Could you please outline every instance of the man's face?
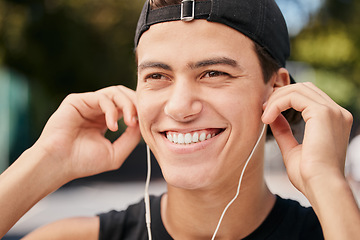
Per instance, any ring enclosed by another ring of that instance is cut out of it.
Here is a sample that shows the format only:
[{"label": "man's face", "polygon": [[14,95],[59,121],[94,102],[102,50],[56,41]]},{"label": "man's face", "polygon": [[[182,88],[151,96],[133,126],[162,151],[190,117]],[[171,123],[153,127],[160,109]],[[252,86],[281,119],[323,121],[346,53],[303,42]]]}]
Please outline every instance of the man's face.
[{"label": "man's face", "polygon": [[264,84],[259,63],[253,47],[252,41],[240,33],[222,24],[208,22],[204,20],[196,20],[187,24],[181,21],[169,22],[153,25],[141,38],[137,49],[138,67],[137,106],[140,126],[143,137],[152,150],[158,161],[167,182],[172,185],[188,189],[202,189],[219,184],[232,178],[238,179],[243,165],[251,151],[259,135],[261,123],[262,106],[268,96],[271,87]]}]

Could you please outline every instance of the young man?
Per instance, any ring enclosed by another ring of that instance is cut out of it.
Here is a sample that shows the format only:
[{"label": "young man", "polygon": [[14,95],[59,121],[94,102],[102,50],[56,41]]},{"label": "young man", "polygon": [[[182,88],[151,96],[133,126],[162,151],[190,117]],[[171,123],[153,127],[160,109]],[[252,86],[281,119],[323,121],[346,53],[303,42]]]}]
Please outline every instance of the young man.
[{"label": "young man", "polygon": [[[164,195],[151,198],[151,229],[147,230],[144,202],[133,205],[123,212],[110,212],[91,218],[68,219],[51,224],[33,232],[24,239],[149,239],[215,239],[324,239],[358,239],[360,220],[359,209],[343,174],[346,150],[352,121],[351,114],[339,106],[312,84],[291,84],[290,75],[284,67],[289,50],[286,27],[282,15],[273,0],[203,1],[183,1],[181,9],[179,1],[160,1],[146,2],[140,18],[135,39],[138,68],[138,84],[136,92],[121,86],[116,86],[93,92],[68,96],[49,120],[39,140],[16,161],[0,178],[0,236],[4,235],[19,218],[40,199],[70,180],[118,168],[138,143],[141,134],[157,158],[168,186],[168,191]],[[265,137],[261,134],[264,124],[269,124],[281,150],[290,180],[308,199],[314,208],[303,208],[294,201],[281,199],[270,192],[264,180],[263,167]],[[303,143],[299,145],[292,134],[288,123],[281,113],[291,108],[301,112],[306,124]],[[102,136],[106,129],[117,130],[117,121],[122,116],[128,128],[117,141],[111,143]],[[238,198],[233,198],[241,182]],[[223,209],[234,199],[227,211]]]}]

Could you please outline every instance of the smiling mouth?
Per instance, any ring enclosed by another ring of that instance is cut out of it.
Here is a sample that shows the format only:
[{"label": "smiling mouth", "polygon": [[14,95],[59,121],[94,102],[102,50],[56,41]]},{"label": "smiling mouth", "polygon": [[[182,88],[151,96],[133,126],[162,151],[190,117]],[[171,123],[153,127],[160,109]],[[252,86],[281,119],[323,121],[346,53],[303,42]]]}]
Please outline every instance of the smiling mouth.
[{"label": "smiling mouth", "polygon": [[193,144],[205,141],[210,139],[216,136],[225,130],[223,129],[205,129],[207,130],[202,130],[185,133],[182,133],[171,131],[164,132],[165,135],[167,139],[171,142],[175,144],[186,145]]}]

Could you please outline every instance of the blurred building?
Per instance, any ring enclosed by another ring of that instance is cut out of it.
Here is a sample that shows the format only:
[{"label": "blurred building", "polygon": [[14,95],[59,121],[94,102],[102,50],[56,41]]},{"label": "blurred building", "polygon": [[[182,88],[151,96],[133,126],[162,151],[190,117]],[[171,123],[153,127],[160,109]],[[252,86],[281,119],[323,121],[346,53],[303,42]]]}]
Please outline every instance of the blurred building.
[{"label": "blurred building", "polygon": [[16,159],[28,146],[30,141],[29,132],[29,88],[26,79],[22,76],[6,68],[0,67],[0,172],[6,169],[10,163]]}]

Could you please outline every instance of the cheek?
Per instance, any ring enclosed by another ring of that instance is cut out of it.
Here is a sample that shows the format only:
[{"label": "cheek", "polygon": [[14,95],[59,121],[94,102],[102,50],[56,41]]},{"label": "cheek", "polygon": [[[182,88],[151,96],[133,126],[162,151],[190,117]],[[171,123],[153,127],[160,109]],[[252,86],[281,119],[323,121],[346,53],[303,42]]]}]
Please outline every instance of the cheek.
[{"label": "cheek", "polygon": [[150,134],[152,124],[154,123],[161,114],[162,110],[160,101],[157,101],[156,97],[144,94],[138,93],[137,100],[137,108],[139,120],[140,128],[142,134],[145,140],[147,140]]},{"label": "cheek", "polygon": [[221,112],[221,115],[227,116],[233,121],[239,120],[239,118],[244,119],[249,119],[254,120],[260,116],[262,112],[263,99],[264,97],[261,91],[249,88],[238,88],[231,91],[224,92],[223,94],[218,93],[212,95],[217,97],[207,99],[212,102],[212,105],[216,105],[219,112]]}]

